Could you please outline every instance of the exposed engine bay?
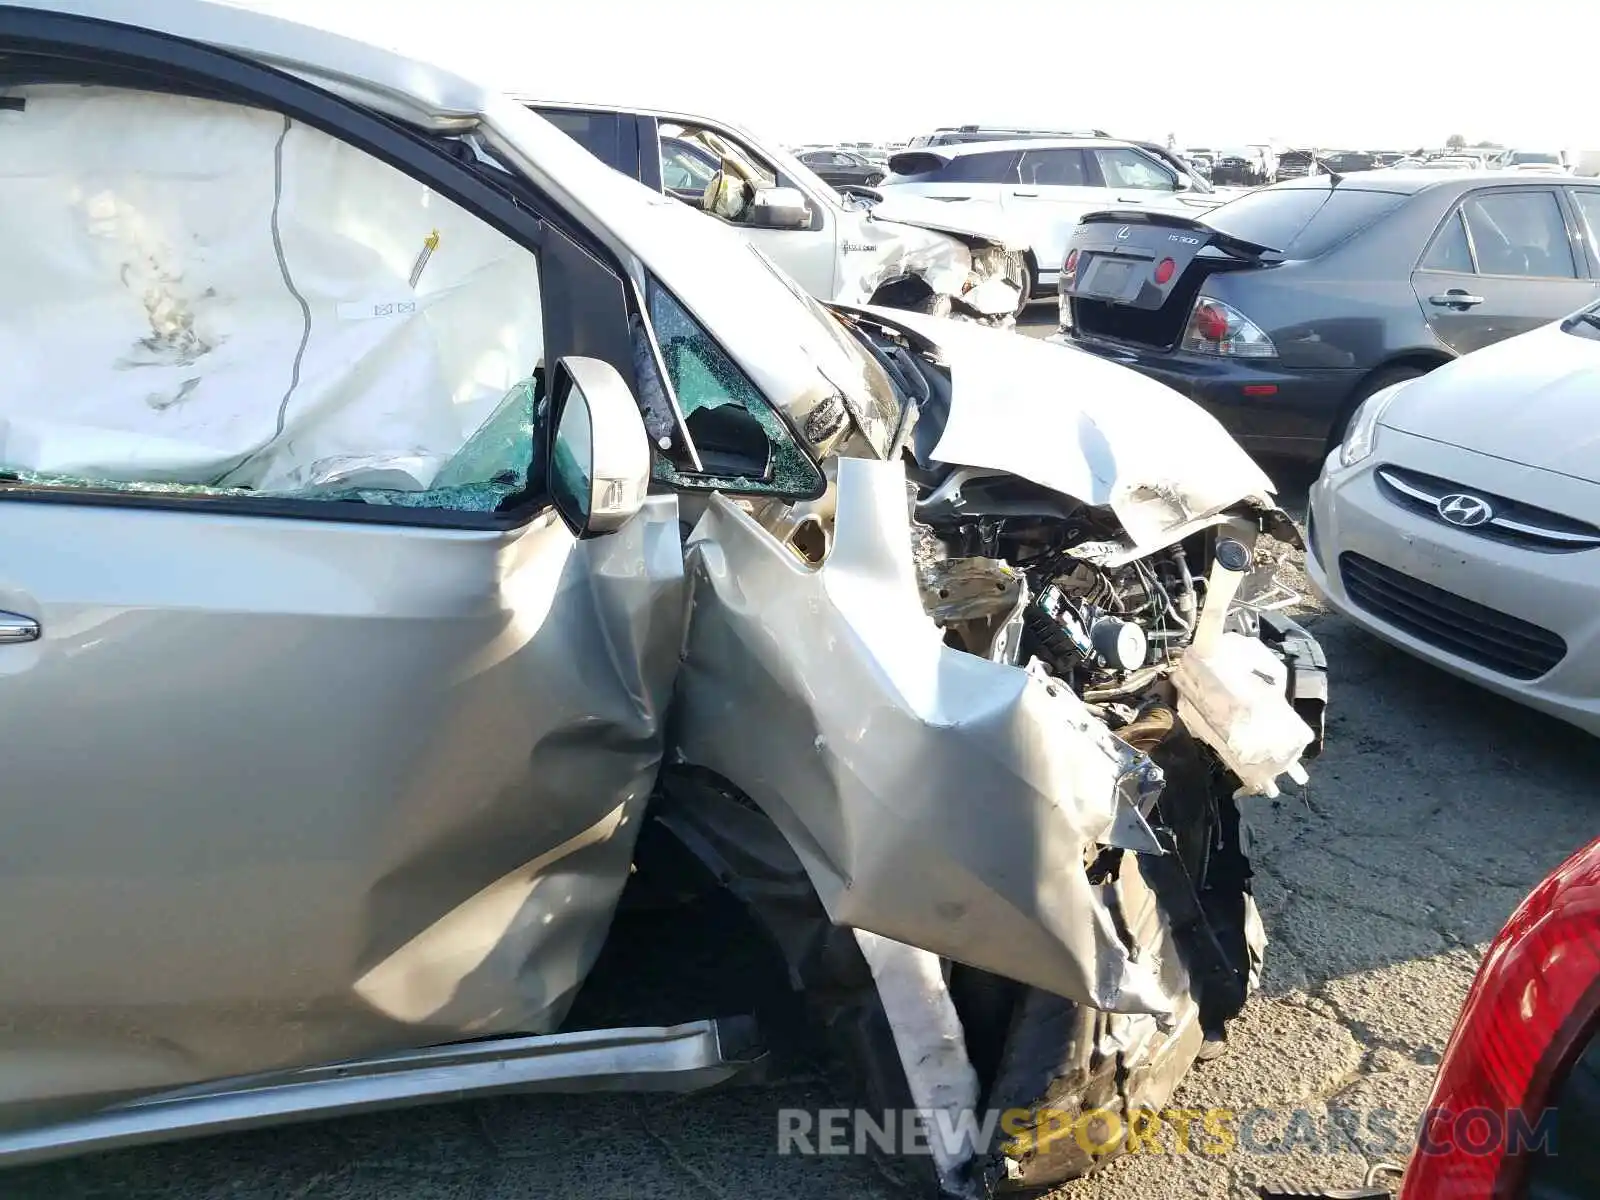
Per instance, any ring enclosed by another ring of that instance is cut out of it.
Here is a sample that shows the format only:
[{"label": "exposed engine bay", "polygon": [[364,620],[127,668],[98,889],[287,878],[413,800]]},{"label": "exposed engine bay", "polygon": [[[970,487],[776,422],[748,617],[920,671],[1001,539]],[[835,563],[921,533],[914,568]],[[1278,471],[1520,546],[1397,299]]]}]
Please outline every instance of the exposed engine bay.
[{"label": "exposed engine bay", "polygon": [[[925,609],[956,649],[1015,666],[1034,664],[1067,685],[1114,731],[1135,719],[1141,707],[1153,701],[1170,702],[1172,672],[1200,634],[1202,607],[1210,617],[1209,646],[1225,630],[1253,640],[1265,639],[1306,673],[1298,694],[1285,690],[1291,706],[1312,724],[1311,754],[1320,748],[1322,692],[1310,676],[1320,669],[1313,654],[1303,653],[1274,614],[1295,598],[1278,586],[1270,543],[1278,539],[1297,544],[1298,534],[1283,512],[1242,502],[1187,536],[1151,553],[1139,554],[1112,510],[1080,502],[1006,472],[943,465],[932,457],[948,411],[950,382],[935,350],[914,345],[900,330],[858,324],[900,386],[921,400],[896,438],[907,459],[915,557]],[[1277,794],[1270,780],[1260,787],[1245,788]],[[1294,672],[1286,670],[1285,685],[1292,688]]]}]

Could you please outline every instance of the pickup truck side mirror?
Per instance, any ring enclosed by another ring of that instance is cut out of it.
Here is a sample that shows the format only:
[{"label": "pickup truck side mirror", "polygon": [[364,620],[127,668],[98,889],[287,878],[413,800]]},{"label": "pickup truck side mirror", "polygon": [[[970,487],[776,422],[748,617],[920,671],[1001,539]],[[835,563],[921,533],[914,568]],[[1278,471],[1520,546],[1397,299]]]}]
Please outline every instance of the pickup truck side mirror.
[{"label": "pickup truck side mirror", "polygon": [[650,479],[651,454],[648,436],[632,392],[615,368],[602,360],[574,356],[560,359],[553,374],[550,409],[551,433],[546,476],[557,511],[574,535],[582,539],[614,532],[635,515],[644,503]]},{"label": "pickup truck side mirror", "polygon": [[780,187],[761,188],[755,192],[754,202],[739,224],[760,228],[794,230],[810,228],[812,220],[812,212],[803,193],[796,188]]}]

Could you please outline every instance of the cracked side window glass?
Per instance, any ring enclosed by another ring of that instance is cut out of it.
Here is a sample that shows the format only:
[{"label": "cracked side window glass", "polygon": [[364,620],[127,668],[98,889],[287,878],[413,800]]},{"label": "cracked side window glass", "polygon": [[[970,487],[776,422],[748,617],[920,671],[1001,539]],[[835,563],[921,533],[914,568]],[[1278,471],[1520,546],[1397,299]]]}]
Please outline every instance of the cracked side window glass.
[{"label": "cracked side window glass", "polygon": [[697,472],[658,454],[654,476],[675,486],[743,492],[809,495],[821,489],[821,475],[794,435],[746,375],[675,298],[652,281],[649,291],[649,314],[667,374],[690,435],[700,455],[703,471]]}]

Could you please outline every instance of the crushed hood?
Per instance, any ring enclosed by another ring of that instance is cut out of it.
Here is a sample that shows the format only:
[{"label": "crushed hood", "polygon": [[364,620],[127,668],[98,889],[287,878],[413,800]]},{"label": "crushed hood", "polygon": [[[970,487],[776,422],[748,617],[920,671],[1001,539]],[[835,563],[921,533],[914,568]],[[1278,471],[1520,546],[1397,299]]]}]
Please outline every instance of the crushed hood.
[{"label": "crushed hood", "polygon": [[1384,414],[1381,424],[1407,433],[1595,483],[1600,483],[1600,428],[1595,421],[1596,398],[1600,395],[1600,340],[1564,331],[1559,324],[1552,324],[1477,351],[1404,385]]},{"label": "crushed hood", "polygon": [[1176,542],[1223,510],[1245,500],[1270,508],[1273,482],[1214,418],[1176,391],[1133,370],[1077,350],[989,328],[896,311],[874,310],[874,316],[930,340],[942,350],[953,380],[949,419],[931,457],[948,464],[1008,472],[1087,503],[1112,508],[1131,540],[1130,553],[1138,557]]},{"label": "crushed hood", "polygon": [[983,201],[948,203],[909,194],[887,194],[870,209],[871,222],[911,226],[952,235],[963,239],[984,241],[1010,250],[1027,249],[1027,239],[1005,215],[999,205]]}]

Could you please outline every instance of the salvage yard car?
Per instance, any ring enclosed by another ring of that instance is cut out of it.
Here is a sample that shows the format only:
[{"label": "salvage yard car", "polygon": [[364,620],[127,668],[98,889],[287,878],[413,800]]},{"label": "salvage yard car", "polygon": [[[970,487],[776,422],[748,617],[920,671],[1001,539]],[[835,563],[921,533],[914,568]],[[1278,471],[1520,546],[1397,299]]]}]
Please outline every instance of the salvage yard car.
[{"label": "salvage yard car", "polygon": [[887,173],[885,164],[876,163],[855,152],[837,149],[819,149],[800,153],[796,156],[823,181],[836,188],[858,185],[872,187],[880,183]]},{"label": "salvage yard car", "polygon": [[724,931],[691,925],[699,898],[721,896],[766,942],[775,980],[860,1074],[872,1109],[919,1109],[955,1128],[980,1104],[1022,1115],[1003,1146],[937,1138],[923,1165],[945,1195],[1051,1183],[1097,1165],[1077,1140],[1022,1136],[1087,1108],[1159,1107],[1208,1042],[1215,1049],[1258,975],[1264,938],[1250,893],[1244,799],[1306,778],[1327,694],[1317,643],[1261,602],[1274,542],[1297,541],[1267,478],[1214,421],[1174,392],[1113,364],[977,325],[889,310],[823,306],[736,232],[622,176],[514,100],[374,47],[230,5],[171,0],[131,17],[121,0],[35,0],[0,6],[0,204],[9,273],[0,386],[0,715],[8,734],[0,865],[0,1164],[317,1116],[522,1089],[695,1088],[749,1075],[780,1027],[726,993],[696,996],[690,1013],[638,974],[599,971],[621,898],[690,925],[699,958],[721,954]]},{"label": "salvage yard car", "polygon": [[1211,179],[1214,185],[1252,187],[1269,182],[1276,168],[1269,172],[1265,160],[1256,148],[1235,148],[1221,151],[1215,159]]},{"label": "salvage yard car", "polygon": [[1201,211],[1222,203],[1210,184],[1136,144],[1104,138],[1035,138],[924,147],[900,152],[889,159],[891,174],[880,187],[887,197],[925,197],[956,213],[996,205],[1016,224],[1026,245],[1026,288],[1029,294],[1054,288],[1072,228],[1083,214],[1113,203]]},{"label": "salvage yard car", "polygon": [[1474,350],[1554,320],[1600,296],[1600,189],[1577,180],[1482,172],[1444,175],[1390,170],[1287,181],[1189,218],[1131,208],[1086,215],[1074,234],[1061,277],[1059,340],[1134,368],[1177,388],[1209,410],[1252,452],[1319,461],[1342,437],[1352,414],[1367,397]]},{"label": "salvage yard car", "polygon": [[828,302],[883,305],[939,315],[960,315],[992,323],[1008,321],[1026,304],[1021,238],[1011,235],[1000,209],[955,212],[909,198],[886,202],[880,193],[865,187],[838,192],[798,158],[726,122],[662,111],[565,104],[522,98],[528,106],[618,171],[739,229],[817,299]]},{"label": "salvage yard car", "polygon": [[1313,547],[1306,571],[1329,605],[1363,628],[1453,673],[1600,736],[1600,411],[1600,303],[1564,320],[1486,348],[1421,378],[1388,386],[1363,403],[1312,492]]}]

